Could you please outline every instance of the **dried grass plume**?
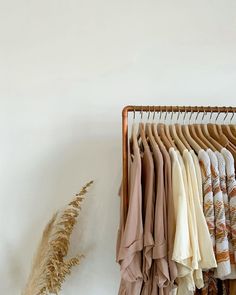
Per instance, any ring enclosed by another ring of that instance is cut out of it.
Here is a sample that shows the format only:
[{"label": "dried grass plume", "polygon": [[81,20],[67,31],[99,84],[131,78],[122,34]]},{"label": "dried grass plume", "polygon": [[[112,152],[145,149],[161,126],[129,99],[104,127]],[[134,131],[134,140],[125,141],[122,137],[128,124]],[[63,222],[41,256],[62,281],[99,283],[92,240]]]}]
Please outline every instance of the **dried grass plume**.
[{"label": "dried grass plume", "polygon": [[86,194],[88,189],[93,182],[93,181],[87,183],[69,204],[64,209],[57,212],[51,219],[45,228],[33,262],[32,269],[25,288],[21,295],[37,295],[58,294],[65,279],[71,272],[72,267],[80,263],[81,255],[66,260],[65,258],[67,255],[70,243],[70,237],[77,220],[77,218],[81,209],[81,204]]}]

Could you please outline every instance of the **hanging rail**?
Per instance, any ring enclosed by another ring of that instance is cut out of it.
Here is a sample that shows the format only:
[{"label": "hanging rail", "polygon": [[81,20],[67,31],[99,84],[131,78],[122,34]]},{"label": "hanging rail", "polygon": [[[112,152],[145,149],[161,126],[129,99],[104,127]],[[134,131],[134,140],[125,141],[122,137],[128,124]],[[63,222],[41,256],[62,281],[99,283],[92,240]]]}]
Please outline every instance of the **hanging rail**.
[{"label": "hanging rail", "polygon": [[214,107],[208,106],[135,106],[130,105],[123,108],[122,115],[122,152],[123,176],[122,181],[123,197],[124,207],[125,209],[123,213],[125,219],[126,215],[128,206],[128,113],[131,112],[135,114],[135,112],[148,112],[149,114],[152,112],[168,112],[175,113],[173,112],[198,113],[203,113],[201,112],[208,113],[236,113],[236,107],[229,107],[219,106],[221,107],[213,106]]}]

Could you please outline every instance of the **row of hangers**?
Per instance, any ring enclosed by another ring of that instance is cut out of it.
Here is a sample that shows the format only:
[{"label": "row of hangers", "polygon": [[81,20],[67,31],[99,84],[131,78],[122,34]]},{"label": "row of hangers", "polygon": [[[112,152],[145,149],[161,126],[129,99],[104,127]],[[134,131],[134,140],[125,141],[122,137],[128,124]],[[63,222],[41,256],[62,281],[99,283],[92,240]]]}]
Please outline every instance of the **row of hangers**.
[{"label": "row of hangers", "polygon": [[[230,124],[226,124],[225,121],[228,115],[228,111],[225,116],[223,124],[216,124],[220,114],[219,112],[214,123],[211,124],[212,112],[210,116],[210,122],[202,124],[196,123],[200,112],[198,112],[194,123],[190,124],[193,113],[192,111],[190,115],[188,124],[185,123],[187,112],[184,113],[183,124],[178,123],[172,124],[158,123],[154,123],[155,115],[156,112],[153,113],[153,123],[147,122],[146,127],[142,121],[143,117],[143,113],[141,110],[141,121],[139,125],[137,137],[146,145],[150,140],[152,144],[154,141],[161,145],[163,144],[168,150],[171,148],[178,149],[182,154],[184,150],[194,150],[197,154],[201,149],[205,150],[209,148],[213,151],[221,151],[225,147],[234,155],[236,155],[236,125],[232,124],[233,114],[230,120]],[[159,121],[161,121],[163,111],[160,111]],[[177,122],[179,120],[181,112],[178,112]],[[149,110],[147,119],[150,120],[150,112]],[[203,112],[202,121],[207,113]],[[172,110],[171,121],[172,122],[174,113]],[[166,121],[168,113],[167,111],[164,120]],[[135,120],[135,110],[133,119]]]}]

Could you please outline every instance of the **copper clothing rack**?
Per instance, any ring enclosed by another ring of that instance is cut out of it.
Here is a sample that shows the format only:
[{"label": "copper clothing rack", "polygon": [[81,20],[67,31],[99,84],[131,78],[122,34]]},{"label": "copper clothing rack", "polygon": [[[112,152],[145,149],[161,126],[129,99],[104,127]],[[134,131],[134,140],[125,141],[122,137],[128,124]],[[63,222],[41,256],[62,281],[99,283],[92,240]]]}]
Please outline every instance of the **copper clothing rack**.
[{"label": "copper clothing rack", "polygon": [[[130,105],[123,108],[122,115],[122,138],[123,168],[122,188],[123,190],[123,205],[126,211],[128,207],[128,113],[131,112],[135,115],[135,112],[141,112],[141,117],[143,112],[147,112],[150,115],[151,112],[155,114],[155,112],[163,112],[170,113],[168,112],[174,113],[178,112],[193,113],[219,113],[217,114],[224,113],[236,113],[236,107],[220,107],[214,106],[216,107],[204,106],[134,106]],[[125,217],[127,212],[124,212]]]}]

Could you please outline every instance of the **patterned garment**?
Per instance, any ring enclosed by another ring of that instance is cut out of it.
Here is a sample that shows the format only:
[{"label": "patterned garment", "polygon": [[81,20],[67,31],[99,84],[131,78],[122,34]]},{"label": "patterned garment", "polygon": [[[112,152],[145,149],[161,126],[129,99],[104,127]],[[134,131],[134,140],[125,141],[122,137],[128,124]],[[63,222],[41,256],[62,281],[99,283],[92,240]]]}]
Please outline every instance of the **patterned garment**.
[{"label": "patterned garment", "polygon": [[[207,222],[208,227],[211,237],[213,247],[215,250],[215,219],[214,204],[212,184],[211,173],[211,164],[210,159],[208,155],[204,150],[200,150],[198,156],[201,169],[202,178],[203,186],[203,206],[205,218]],[[215,271],[212,270],[203,272],[204,286],[202,289],[197,291],[200,295],[218,294],[217,281],[214,277],[214,272]]]},{"label": "patterned garment", "polygon": [[215,226],[216,246],[215,250],[217,263],[217,267],[215,275],[219,278],[223,278],[231,273],[230,259],[229,252],[228,234],[226,224],[226,220],[225,213],[223,196],[220,185],[220,181],[218,163],[217,156],[212,150],[208,149],[207,152],[209,156],[211,162],[211,166],[212,186],[214,199],[215,221]]},{"label": "patterned garment", "polygon": [[236,183],[235,176],[234,159],[232,155],[227,149],[223,148],[221,152],[224,157],[226,164],[227,185],[227,189],[229,201],[229,205],[230,225],[230,231],[229,240],[230,238],[232,243],[231,254],[231,276],[226,278],[236,279],[236,224]]},{"label": "patterned garment", "polygon": [[203,186],[203,204],[205,219],[206,219],[211,238],[213,247],[215,250],[215,221],[214,204],[212,187],[211,174],[211,165],[210,160],[208,155],[204,150],[200,150],[199,155],[198,153],[199,162],[201,169],[202,178]]}]

